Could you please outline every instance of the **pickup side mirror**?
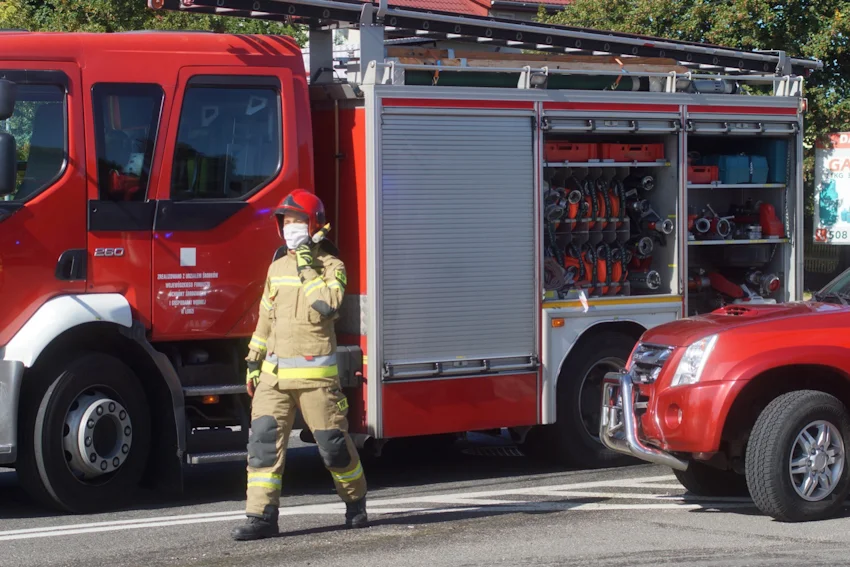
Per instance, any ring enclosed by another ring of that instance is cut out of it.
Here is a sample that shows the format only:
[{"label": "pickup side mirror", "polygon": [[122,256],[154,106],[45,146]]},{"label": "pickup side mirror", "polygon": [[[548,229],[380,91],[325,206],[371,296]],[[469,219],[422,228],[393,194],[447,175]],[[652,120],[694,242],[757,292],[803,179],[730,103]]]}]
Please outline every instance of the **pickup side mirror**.
[{"label": "pickup side mirror", "polygon": [[5,120],[11,117],[14,112],[17,92],[17,87],[15,83],[4,79],[0,79],[0,120]]},{"label": "pickup side mirror", "polygon": [[17,155],[15,138],[10,134],[6,132],[0,132],[0,196],[10,195],[15,192],[17,179]]}]

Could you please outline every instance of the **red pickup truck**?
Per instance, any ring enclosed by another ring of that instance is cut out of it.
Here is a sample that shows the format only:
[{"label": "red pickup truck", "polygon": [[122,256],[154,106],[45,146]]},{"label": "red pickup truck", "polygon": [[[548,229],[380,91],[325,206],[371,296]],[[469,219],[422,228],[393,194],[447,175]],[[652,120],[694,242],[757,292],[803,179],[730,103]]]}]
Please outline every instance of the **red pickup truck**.
[{"label": "red pickup truck", "polygon": [[760,511],[782,521],[803,521],[827,518],[839,512],[850,490],[847,444],[850,440],[850,272],[846,271],[813,296],[813,301],[781,304],[730,305],[711,313],[657,326],[644,333],[632,352],[623,372],[608,373],[604,381],[600,438],[608,448],[657,464],[670,466],[687,491],[702,496],[750,495]]}]

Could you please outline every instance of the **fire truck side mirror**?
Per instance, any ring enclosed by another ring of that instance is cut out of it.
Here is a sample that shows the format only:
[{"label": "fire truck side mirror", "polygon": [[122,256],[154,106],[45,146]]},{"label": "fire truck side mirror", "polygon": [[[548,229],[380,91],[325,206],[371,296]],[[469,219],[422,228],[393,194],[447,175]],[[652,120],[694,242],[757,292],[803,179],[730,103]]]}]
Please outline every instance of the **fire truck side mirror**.
[{"label": "fire truck side mirror", "polygon": [[16,97],[16,83],[4,79],[0,79],[0,120],[5,120],[11,117],[14,112]]},{"label": "fire truck side mirror", "polygon": [[6,132],[0,132],[0,196],[10,195],[16,190],[17,171],[17,155],[15,138],[10,134]]}]

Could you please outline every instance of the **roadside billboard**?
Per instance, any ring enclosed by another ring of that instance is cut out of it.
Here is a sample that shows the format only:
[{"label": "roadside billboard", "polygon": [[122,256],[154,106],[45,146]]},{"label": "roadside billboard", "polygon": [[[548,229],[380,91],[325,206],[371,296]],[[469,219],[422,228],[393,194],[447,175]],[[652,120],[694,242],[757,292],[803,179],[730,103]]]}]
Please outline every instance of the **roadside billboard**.
[{"label": "roadside billboard", "polygon": [[850,245],[850,132],[831,134],[829,145],[819,142],[816,147],[815,174],[814,241],[821,244]]}]

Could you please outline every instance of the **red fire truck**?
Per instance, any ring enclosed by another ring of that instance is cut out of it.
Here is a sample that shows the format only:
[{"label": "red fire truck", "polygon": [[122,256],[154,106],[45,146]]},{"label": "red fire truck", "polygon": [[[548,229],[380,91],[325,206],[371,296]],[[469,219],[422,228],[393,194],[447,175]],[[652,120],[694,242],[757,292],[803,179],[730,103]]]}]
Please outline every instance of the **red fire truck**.
[{"label": "red fire truck", "polygon": [[[332,237],[350,280],[339,319],[341,382],[350,400],[350,425],[361,448],[389,439],[507,428],[526,451],[583,466],[611,464],[615,456],[598,441],[602,381],[606,372],[622,367],[638,337],[648,328],[725,303],[795,300],[802,294],[802,78],[821,63],[788,58],[783,52],[759,53],[605,32],[334,0],[151,0],[151,7],[310,24],[310,70],[291,38],[183,33],[58,34],[0,32],[0,459],[39,502],[83,513],[124,502],[145,481],[179,490],[184,466],[244,460],[250,412],[244,385],[244,359],[267,269],[281,244],[269,214],[282,197],[297,187],[314,188],[327,205]],[[342,23],[360,27],[362,56],[345,81],[333,78],[332,29]],[[401,36],[509,47],[517,52],[503,55],[389,48],[384,39]]]}]

